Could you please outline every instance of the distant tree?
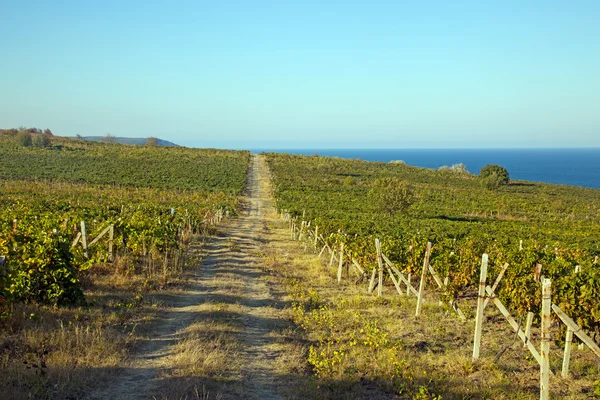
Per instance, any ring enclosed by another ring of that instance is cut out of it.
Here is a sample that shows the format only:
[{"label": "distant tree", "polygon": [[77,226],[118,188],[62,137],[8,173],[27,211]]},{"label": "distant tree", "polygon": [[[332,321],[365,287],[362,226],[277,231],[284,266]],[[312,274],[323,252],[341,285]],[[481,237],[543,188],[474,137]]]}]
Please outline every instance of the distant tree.
[{"label": "distant tree", "polygon": [[501,186],[509,183],[509,174],[505,167],[493,164],[486,164],[480,171],[479,177],[486,188],[491,189],[495,189]]},{"label": "distant tree", "polygon": [[415,196],[413,187],[406,182],[393,178],[382,178],[380,179],[376,179],[369,193],[369,199],[379,210],[386,213],[391,216],[399,212],[405,213],[414,202]]},{"label": "distant tree", "polygon": [[78,134],[76,134],[76,138],[81,140],[82,139],[83,139],[82,135]]},{"label": "distant tree", "polygon": [[111,133],[107,133],[107,134],[99,140],[102,142],[109,143],[113,143],[117,140],[116,139]]},{"label": "distant tree", "polygon": [[21,130],[16,136],[17,143],[18,143],[24,147],[30,147],[32,144],[32,137],[31,133],[25,130]]},{"label": "distant tree", "polygon": [[51,139],[50,135],[43,134],[39,134],[35,136],[34,136],[32,142],[33,146],[43,148],[51,146]]},{"label": "distant tree", "polygon": [[46,128],[43,133],[46,135],[53,136],[53,134],[51,130],[47,128]]},{"label": "distant tree", "polygon": [[158,146],[158,139],[155,137],[148,137],[145,144],[147,146]]},{"label": "distant tree", "polygon": [[17,129],[20,131],[21,131],[28,129],[24,126],[19,126]]}]

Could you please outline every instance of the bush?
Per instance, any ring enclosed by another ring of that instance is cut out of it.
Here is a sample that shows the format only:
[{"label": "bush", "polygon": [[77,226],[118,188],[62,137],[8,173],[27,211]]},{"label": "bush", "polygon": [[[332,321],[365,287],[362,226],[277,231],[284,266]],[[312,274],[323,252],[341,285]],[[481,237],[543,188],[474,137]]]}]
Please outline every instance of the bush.
[{"label": "bush", "polygon": [[33,139],[33,146],[43,148],[51,146],[51,141],[50,136],[46,134],[41,134],[43,135],[36,135]]},{"label": "bush", "polygon": [[24,147],[30,147],[32,144],[32,136],[30,132],[26,131],[20,131],[16,136],[17,143],[18,143]]},{"label": "bush", "polygon": [[376,179],[369,193],[369,198],[376,206],[380,210],[391,216],[398,212],[406,212],[410,206],[414,203],[414,188],[407,183],[393,178],[382,178],[380,179]]},{"label": "bush", "polygon": [[509,183],[509,176],[508,171],[503,167],[498,165],[490,164],[486,164],[480,171],[479,176],[484,186],[489,189],[494,189]]},{"label": "bush", "polygon": [[41,232],[35,234],[13,233],[8,236],[6,241],[0,240],[0,248],[6,255],[6,268],[8,272],[6,279],[0,290],[0,297],[14,301],[23,301],[62,306],[82,304],[84,297],[77,275],[77,268],[72,264],[73,257],[70,251],[70,242],[69,238],[51,233]]}]

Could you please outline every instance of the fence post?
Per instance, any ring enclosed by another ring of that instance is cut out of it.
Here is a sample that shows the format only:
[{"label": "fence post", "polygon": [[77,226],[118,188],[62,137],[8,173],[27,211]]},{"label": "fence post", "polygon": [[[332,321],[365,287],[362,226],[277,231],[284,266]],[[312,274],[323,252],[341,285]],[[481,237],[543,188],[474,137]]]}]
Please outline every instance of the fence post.
[{"label": "fence post", "polygon": [[551,280],[546,278],[542,282],[542,310],[541,333],[541,341],[540,354],[541,358],[540,373],[540,400],[549,400],[549,378],[550,374],[549,361],[550,344],[551,312]]},{"label": "fence post", "polygon": [[110,226],[109,235],[108,253],[108,257],[110,261],[113,261],[113,249],[114,229],[114,225],[112,225]]},{"label": "fence post", "polygon": [[16,231],[17,229],[17,219],[13,219],[13,231]]},{"label": "fence post", "polygon": [[381,244],[379,240],[380,239],[376,239],[375,245],[376,243],[377,258],[379,271],[378,292],[377,296],[380,297],[382,296],[383,276],[383,265],[381,251]]},{"label": "fence post", "polygon": [[318,241],[318,226],[315,226],[314,241],[314,246],[315,250],[317,249]]},{"label": "fence post", "polygon": [[424,290],[426,282],[426,274],[428,270],[430,255],[432,243],[427,241],[426,253],[425,254],[424,260],[419,289],[416,309],[415,316],[420,316],[422,307],[423,297]]},{"label": "fence post", "polygon": [[477,311],[475,325],[474,341],[473,354],[472,358],[475,362],[479,357],[482,331],[483,319],[483,315],[485,304],[485,291],[487,275],[488,261],[488,254],[483,253],[482,257],[478,296]]},{"label": "fence post", "polygon": [[564,378],[567,378],[569,373],[569,369],[571,349],[573,336],[573,330],[567,326],[567,331],[565,341],[564,355],[563,360],[561,376]]},{"label": "fence post", "polygon": [[338,283],[340,283],[341,282],[343,265],[344,247],[344,243],[343,241],[340,245],[340,251],[338,268],[337,277]]},{"label": "fence post", "polygon": [[[527,314],[526,320],[525,331],[524,330],[525,337],[527,342],[530,342],[531,334],[531,329],[533,321],[534,313],[530,311]],[[527,343],[524,343],[523,347],[527,347]]]},{"label": "fence post", "polygon": [[84,221],[81,221],[81,231],[82,235],[81,239],[85,257],[88,258],[88,248],[87,241],[86,226]]},{"label": "fence post", "polygon": [[407,275],[407,281],[408,283],[406,291],[407,296],[411,295],[410,294],[410,288],[412,275],[413,274],[409,273]]}]

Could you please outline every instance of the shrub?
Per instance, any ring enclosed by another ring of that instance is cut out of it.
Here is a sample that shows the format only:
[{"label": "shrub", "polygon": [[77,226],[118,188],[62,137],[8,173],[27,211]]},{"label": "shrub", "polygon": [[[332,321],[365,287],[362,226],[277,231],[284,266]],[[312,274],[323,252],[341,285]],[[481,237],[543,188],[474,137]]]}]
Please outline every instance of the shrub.
[{"label": "shrub", "polygon": [[489,189],[494,189],[504,185],[508,184],[509,180],[509,176],[508,171],[503,167],[498,165],[490,164],[486,164],[480,171],[479,177],[482,181],[482,184]]},{"label": "shrub", "polygon": [[44,134],[40,135],[36,135],[33,139],[33,146],[43,148],[51,146],[51,142],[50,135]]},{"label": "shrub", "polygon": [[30,132],[26,131],[20,131],[16,136],[17,143],[18,143],[24,147],[30,147],[32,144],[32,136]]},{"label": "shrub", "polygon": [[380,179],[376,179],[369,193],[369,197],[378,209],[390,215],[391,216],[398,212],[406,212],[413,203],[415,198],[414,193],[414,189],[407,182],[392,178],[382,178]]}]

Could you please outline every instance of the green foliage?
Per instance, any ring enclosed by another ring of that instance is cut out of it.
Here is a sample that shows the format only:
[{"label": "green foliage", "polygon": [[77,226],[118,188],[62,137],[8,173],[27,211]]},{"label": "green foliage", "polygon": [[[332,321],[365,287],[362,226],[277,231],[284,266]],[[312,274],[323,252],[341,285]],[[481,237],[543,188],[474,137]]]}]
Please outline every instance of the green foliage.
[{"label": "green foliage", "polygon": [[[180,247],[184,237],[207,229],[207,221],[216,209],[229,210],[233,216],[239,203],[239,196],[245,186],[249,153],[164,147],[147,148],[119,145],[107,145],[54,138],[59,144],[50,151],[36,148],[23,148],[4,136],[0,140],[0,146],[8,156],[0,165],[0,202],[0,255],[6,257],[6,269],[0,269],[0,317],[6,313],[11,302],[22,301],[59,305],[79,304],[83,299],[79,277],[94,264],[108,262],[108,254],[105,239],[89,248],[89,258],[85,258],[81,245],[70,246],[79,232],[80,220],[87,224],[88,243],[109,225],[114,225],[114,251],[134,260],[151,257],[163,261],[171,257]],[[40,137],[49,135],[35,133]]]},{"label": "green foliage", "polygon": [[376,205],[379,210],[386,213],[391,216],[396,213],[405,213],[414,201],[414,189],[404,181],[392,178],[379,178],[375,180],[372,188],[369,192],[369,199]]},{"label": "green foliage", "polygon": [[34,147],[43,148],[49,147],[52,143],[51,142],[50,135],[44,134],[38,134],[33,137],[33,139],[32,143]]},{"label": "green foliage", "polygon": [[492,164],[488,164],[481,168],[479,176],[482,181],[484,186],[488,189],[495,189],[501,186],[509,183],[509,176],[508,171],[504,167],[497,165]]},{"label": "green foliage", "polygon": [[6,269],[8,273],[6,285],[0,288],[0,296],[15,301],[24,301],[55,305],[74,305],[83,302],[83,293],[80,288],[77,273],[77,269],[73,264],[73,257],[69,250],[70,242],[66,236],[52,233],[35,231],[26,233],[18,232],[12,232],[0,241],[1,250],[6,256]]},{"label": "green foliage", "polygon": [[30,132],[26,131],[20,131],[16,136],[16,140],[18,144],[24,147],[28,147],[32,145],[32,136]]},{"label": "green foliage", "polygon": [[[481,178],[466,174],[457,174],[402,165],[318,157],[268,154],[267,158],[273,177],[277,207],[299,216],[306,210],[306,219],[317,225],[330,245],[337,246],[341,240],[354,258],[369,270],[376,266],[374,247],[375,237],[381,240],[383,252],[405,272],[418,273],[421,269],[427,240],[434,243],[431,263],[441,277],[449,276],[449,286],[445,295],[447,300],[458,299],[476,290],[482,253],[488,253],[491,261],[488,280],[493,282],[505,262],[510,265],[498,290],[499,298],[520,316],[527,311],[540,312],[540,286],[534,276],[536,262],[542,264],[542,274],[553,281],[553,301],[561,307],[587,331],[600,333],[600,269],[593,261],[600,252],[600,244],[593,233],[600,230],[600,190],[537,183],[515,182],[502,188],[500,192],[490,193],[481,183]],[[379,180],[407,181],[418,194],[407,215],[390,214],[371,201],[372,182]],[[582,273],[574,274],[575,265],[581,265]],[[353,185],[345,184],[348,176],[352,177]],[[523,250],[519,250],[519,240],[523,240]]]},{"label": "green foliage", "polygon": [[65,140],[61,142],[55,137],[52,142],[61,146],[53,146],[53,151],[41,151],[37,148],[15,146],[14,142],[7,137],[0,136],[0,151],[11,156],[0,158],[0,178],[30,180],[47,179],[71,182],[110,185],[122,185],[136,187],[152,187],[183,190],[200,190],[204,192],[217,192],[222,191],[232,194],[241,195],[245,188],[246,173],[249,160],[249,153],[244,151],[230,151],[210,149],[193,149],[182,147],[134,146]]}]

